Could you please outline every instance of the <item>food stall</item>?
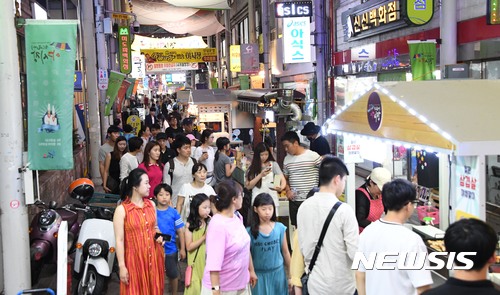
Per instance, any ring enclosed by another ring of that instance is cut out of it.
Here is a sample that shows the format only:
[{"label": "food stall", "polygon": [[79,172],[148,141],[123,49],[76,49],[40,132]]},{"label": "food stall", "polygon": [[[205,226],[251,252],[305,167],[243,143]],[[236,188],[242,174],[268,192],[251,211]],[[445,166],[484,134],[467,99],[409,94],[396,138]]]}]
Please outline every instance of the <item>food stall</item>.
[{"label": "food stall", "polygon": [[[466,217],[481,218],[500,231],[500,195],[495,195],[500,189],[500,172],[496,167],[500,166],[500,132],[495,130],[500,124],[500,117],[496,113],[500,108],[500,80],[471,80],[445,80],[433,81],[376,83],[348,104],[340,109],[326,121],[322,128],[323,133],[337,134],[339,154],[343,154],[350,171],[354,171],[355,163],[362,162],[367,150],[377,150],[375,146],[386,146],[392,153],[389,160],[394,175],[412,180],[413,174],[407,171],[406,175],[397,175],[398,166],[393,163],[398,160],[397,151],[410,150],[418,152],[416,166],[428,167],[422,155],[427,154],[435,154],[438,173],[427,180],[438,184],[438,190],[423,197],[419,196],[422,206],[429,206],[434,193],[434,206],[439,206],[439,213],[435,216],[441,230],[445,230],[451,222]],[[352,174],[346,188],[347,201],[355,208],[355,187]],[[413,161],[407,157],[406,162]]]}]

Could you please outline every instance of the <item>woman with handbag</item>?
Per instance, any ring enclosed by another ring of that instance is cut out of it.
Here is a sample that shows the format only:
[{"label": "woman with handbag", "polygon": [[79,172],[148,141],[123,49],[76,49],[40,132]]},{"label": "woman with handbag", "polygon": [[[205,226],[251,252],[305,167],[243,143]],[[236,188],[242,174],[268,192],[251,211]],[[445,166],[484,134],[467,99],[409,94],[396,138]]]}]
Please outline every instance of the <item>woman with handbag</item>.
[{"label": "woman with handbag", "polygon": [[121,158],[124,154],[128,152],[127,147],[127,140],[124,136],[120,136],[116,139],[113,151],[107,154],[105,160],[105,167],[103,177],[103,186],[105,193],[118,194],[120,193],[119,187],[120,185],[120,162]]},{"label": "woman with handbag", "polygon": [[206,194],[201,193],[194,196],[190,204],[190,212],[187,221],[185,235],[186,247],[188,251],[188,264],[185,275],[185,284],[184,295],[199,295],[201,292],[201,283],[205,267],[205,263],[206,247],[205,242],[207,225],[210,217],[210,200]]}]

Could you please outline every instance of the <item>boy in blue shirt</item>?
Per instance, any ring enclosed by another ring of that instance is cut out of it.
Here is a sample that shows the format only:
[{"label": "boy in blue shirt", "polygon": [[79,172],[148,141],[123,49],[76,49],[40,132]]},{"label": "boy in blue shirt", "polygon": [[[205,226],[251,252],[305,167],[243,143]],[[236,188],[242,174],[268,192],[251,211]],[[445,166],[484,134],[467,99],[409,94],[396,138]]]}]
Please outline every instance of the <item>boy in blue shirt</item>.
[{"label": "boy in blue shirt", "polygon": [[172,291],[172,295],[177,294],[179,273],[178,268],[178,252],[175,238],[177,233],[179,237],[180,247],[180,258],[185,259],[186,255],[184,233],[184,224],[180,215],[172,206],[171,201],[172,190],[170,186],[166,184],[160,184],[155,187],[154,192],[157,202],[157,221],[160,231],[165,235],[163,238],[165,242],[165,272],[169,280]]}]

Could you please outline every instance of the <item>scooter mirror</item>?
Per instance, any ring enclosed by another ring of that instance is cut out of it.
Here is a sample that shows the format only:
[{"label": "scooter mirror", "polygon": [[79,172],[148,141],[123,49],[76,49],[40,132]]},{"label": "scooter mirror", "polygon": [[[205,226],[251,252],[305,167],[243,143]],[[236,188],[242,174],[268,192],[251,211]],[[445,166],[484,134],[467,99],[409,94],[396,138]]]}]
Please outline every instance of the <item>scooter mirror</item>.
[{"label": "scooter mirror", "polygon": [[57,202],[55,201],[50,201],[49,204],[49,209],[56,209],[57,207]]}]

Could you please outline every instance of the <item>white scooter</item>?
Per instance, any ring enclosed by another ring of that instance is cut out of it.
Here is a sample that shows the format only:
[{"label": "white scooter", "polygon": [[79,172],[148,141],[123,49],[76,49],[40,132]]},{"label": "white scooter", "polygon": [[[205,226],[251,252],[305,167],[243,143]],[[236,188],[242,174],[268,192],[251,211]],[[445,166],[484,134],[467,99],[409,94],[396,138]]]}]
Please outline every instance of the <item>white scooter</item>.
[{"label": "white scooter", "polygon": [[116,245],[112,220],[113,216],[113,210],[108,208],[89,206],[88,203],[93,194],[93,184],[91,189],[76,185],[70,187],[70,195],[75,198],[81,201],[83,205],[74,204],[77,210],[85,211],[86,218],[82,224],[76,246],[76,251],[74,261],[74,274],[76,278],[76,284],[74,290],[75,294],[80,295],[101,294],[107,286],[107,282],[112,273],[115,259],[115,250]]}]

